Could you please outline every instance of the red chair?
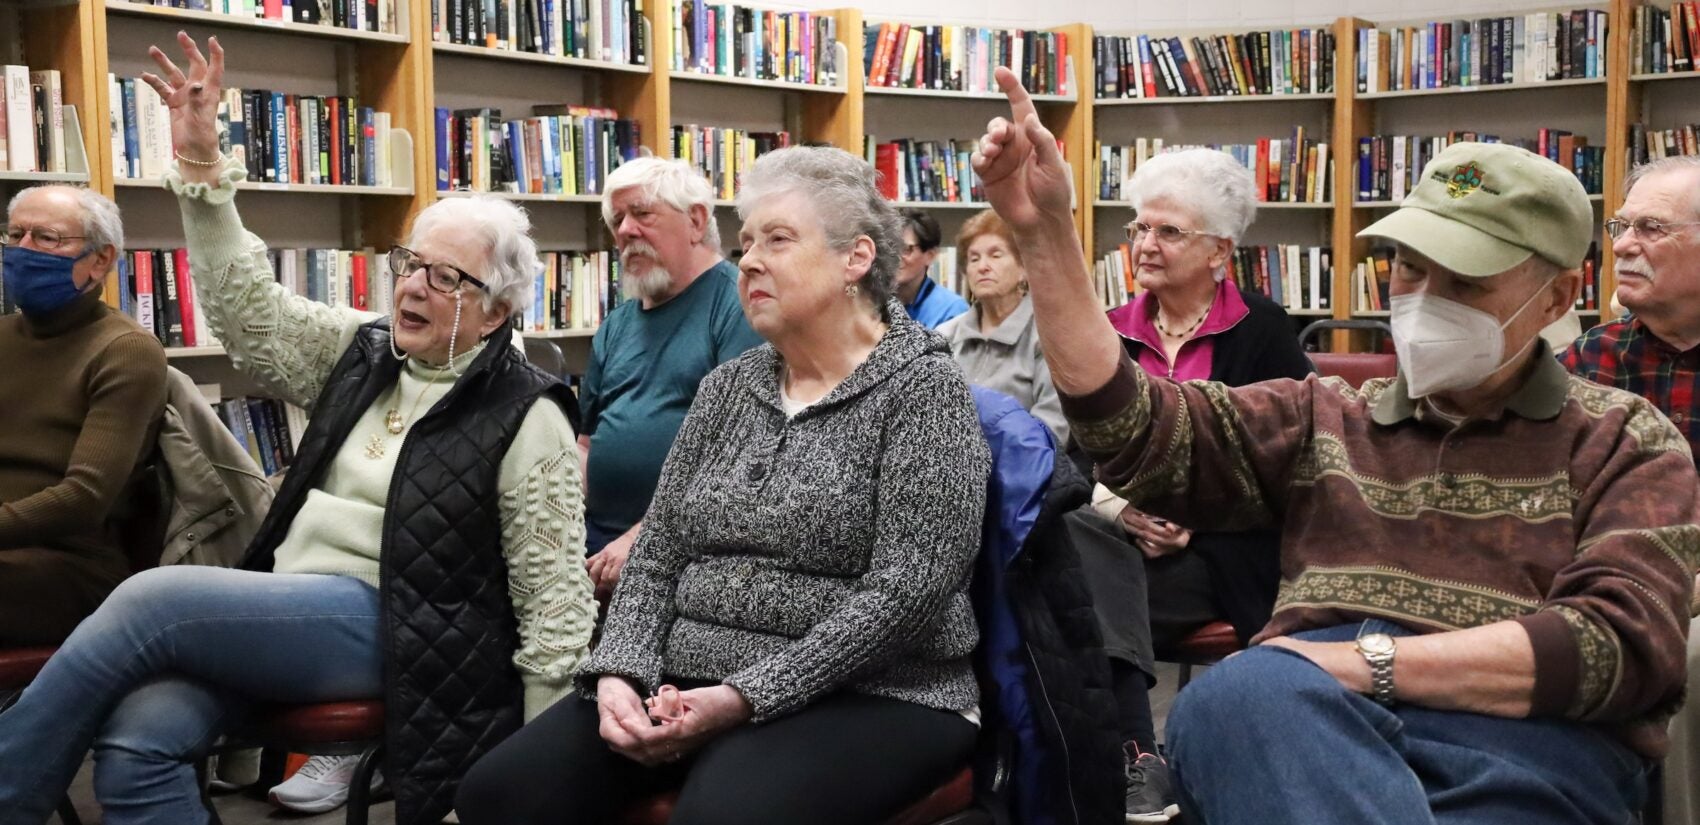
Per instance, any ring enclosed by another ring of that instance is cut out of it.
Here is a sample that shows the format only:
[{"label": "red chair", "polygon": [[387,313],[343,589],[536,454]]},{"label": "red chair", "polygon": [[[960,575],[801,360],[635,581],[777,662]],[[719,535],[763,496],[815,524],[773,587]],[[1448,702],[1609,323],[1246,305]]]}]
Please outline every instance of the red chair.
[{"label": "red chair", "polygon": [[1156,657],[1159,661],[1176,663],[1180,665],[1178,688],[1183,688],[1190,682],[1193,667],[1213,665],[1242,648],[1233,628],[1228,622],[1216,621],[1202,627],[1177,643],[1174,648],[1157,652]]},{"label": "red chair", "polygon": [[[221,751],[238,750],[259,747],[273,753],[301,753],[309,755],[343,756],[356,755],[360,757],[350,784],[345,821],[350,825],[366,825],[374,799],[371,790],[372,779],[381,762],[384,731],[384,703],[377,700],[257,707],[247,720],[226,736]],[[281,774],[281,770],[262,771],[262,776]]]},{"label": "red chair", "polygon": [[[1360,387],[1371,378],[1394,377],[1397,369],[1396,355],[1389,351],[1358,353],[1309,352],[1308,354],[1319,375],[1341,377],[1354,387]],[[1317,333],[1340,330],[1367,331],[1382,334],[1384,343],[1392,340],[1391,328],[1386,323],[1375,320],[1341,320],[1325,319],[1308,324],[1299,334],[1300,346],[1307,346]]]}]

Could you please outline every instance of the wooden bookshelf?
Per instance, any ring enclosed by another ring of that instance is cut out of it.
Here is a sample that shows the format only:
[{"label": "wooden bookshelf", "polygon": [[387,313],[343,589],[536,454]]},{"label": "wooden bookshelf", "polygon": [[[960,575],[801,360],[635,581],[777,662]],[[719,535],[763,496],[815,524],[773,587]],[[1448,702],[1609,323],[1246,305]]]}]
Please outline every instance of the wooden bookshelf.
[{"label": "wooden bookshelf", "polygon": [[[670,3],[645,2],[650,51],[644,66],[458,45],[435,40],[428,0],[399,0],[396,33],[377,33],[145,5],[122,0],[0,0],[0,40],[11,45],[2,55],[63,73],[65,103],[76,106],[87,172],[58,175],[0,173],[0,190],[49,181],[83,182],[106,194],[157,186],[159,182],[117,179],[111,150],[107,75],[115,64],[133,68],[137,54],[113,61],[114,28],[181,23],[200,39],[208,29],[240,31],[244,37],[328,40],[337,50],[337,66],[324,70],[344,93],[358,94],[363,104],[391,114],[393,128],[412,137],[401,186],[378,187],[242,184],[243,191],[358,196],[330,202],[345,224],[340,246],[381,248],[401,239],[415,215],[434,202],[471,193],[436,191],[434,110],[472,62],[515,73],[560,70],[583,90],[564,102],[606,106],[639,123],[641,146],[666,157],[677,113],[712,95],[770,95],[784,102],[785,125],[799,142],[824,143],[861,155],[870,112],[909,116],[904,106],[979,112],[996,110],[1004,99],[997,93],[868,87],[862,73],[864,12],[854,8],[832,8],[842,45],[839,83],[826,86],[672,71]],[[1604,194],[1593,197],[1607,216],[1620,207],[1630,124],[1642,119],[1650,89],[1683,95],[1700,73],[1634,74],[1628,72],[1634,0],[1611,0],[1605,78],[1369,93],[1356,92],[1356,29],[1373,24],[1345,16],[1332,23],[1336,42],[1334,93],[1094,100],[1093,27],[1079,22],[1050,29],[1070,36],[1069,94],[1034,96],[1044,122],[1061,140],[1075,175],[1077,228],[1090,257],[1097,209],[1117,219],[1130,208],[1123,202],[1091,199],[1097,113],[1138,107],[1138,118],[1191,118],[1200,107],[1229,106],[1236,117],[1278,134],[1321,107],[1326,121],[1314,137],[1329,141],[1335,161],[1335,185],[1324,203],[1259,203],[1260,211],[1282,213],[1284,222],[1326,217],[1324,243],[1334,249],[1333,317],[1352,318],[1350,263],[1361,259],[1370,246],[1355,234],[1396,203],[1356,203],[1355,156],[1356,139],[1376,133],[1378,106],[1423,107],[1400,99],[1479,95],[1544,95],[1538,100],[1597,116],[1592,89],[1604,89],[1606,135],[1606,157]],[[595,206],[599,195],[496,194],[530,206],[550,203]],[[959,218],[985,203],[902,203]],[[1600,299],[1606,301],[1613,287],[1609,244],[1604,244],[1605,265],[1600,274]],[[576,347],[591,331],[532,333]],[[562,102],[559,91],[540,87],[538,102]],[[210,359],[216,347],[172,357]],[[559,210],[560,220],[586,220],[571,210]],[[254,61],[250,52],[233,52],[232,61]],[[729,125],[749,129],[728,109]],[[1353,343],[1341,332],[1336,346]],[[1569,104],[1586,90],[1581,107]],[[1529,12],[1553,8],[1531,3]],[[459,88],[462,99],[477,89]]]}]

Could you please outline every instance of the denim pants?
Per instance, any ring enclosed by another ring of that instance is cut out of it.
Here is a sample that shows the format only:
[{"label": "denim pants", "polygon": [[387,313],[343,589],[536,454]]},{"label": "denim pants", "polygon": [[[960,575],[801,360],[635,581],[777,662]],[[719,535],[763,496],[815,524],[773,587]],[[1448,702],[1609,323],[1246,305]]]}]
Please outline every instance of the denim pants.
[{"label": "denim pants", "polygon": [[383,695],[379,597],[373,586],[347,576],[261,573],[206,567],[172,567],[146,571],[128,579],[76,629],[12,708],[0,713],[0,825],[41,825],[64,793],[91,747],[95,753],[94,785],[106,825],[197,825],[211,820],[201,801],[194,766],[226,728],[242,719],[250,702],[308,702],[363,699]]},{"label": "denim pants", "polygon": [[[1562,719],[1510,719],[1397,704],[1389,709],[1340,685],[1335,678],[1297,653],[1260,645],[1209,669],[1178,695],[1167,724],[1171,761],[1186,818],[1214,825],[1326,825],[1402,825],[1538,823],[1545,825],[1593,825],[1634,822],[1646,796],[1647,761],[1592,727]],[[1350,641],[1363,632],[1410,633],[1388,622],[1372,621],[1294,634],[1296,638],[1314,641]]]}]

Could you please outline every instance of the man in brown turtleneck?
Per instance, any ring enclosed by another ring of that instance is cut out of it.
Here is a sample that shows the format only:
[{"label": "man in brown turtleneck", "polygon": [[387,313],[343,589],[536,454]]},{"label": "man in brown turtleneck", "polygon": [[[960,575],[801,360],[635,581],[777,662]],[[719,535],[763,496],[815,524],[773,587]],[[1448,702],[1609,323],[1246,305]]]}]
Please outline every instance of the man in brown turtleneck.
[{"label": "man in brown turtleneck", "polygon": [[0,259],[6,296],[21,311],[0,317],[0,647],[57,644],[129,573],[126,557],[110,518],[138,462],[148,451],[164,406],[166,358],[155,336],[101,301],[100,286],[122,249],[122,228],[116,204],[95,193],[66,186],[42,186],[23,191],[10,203]]}]

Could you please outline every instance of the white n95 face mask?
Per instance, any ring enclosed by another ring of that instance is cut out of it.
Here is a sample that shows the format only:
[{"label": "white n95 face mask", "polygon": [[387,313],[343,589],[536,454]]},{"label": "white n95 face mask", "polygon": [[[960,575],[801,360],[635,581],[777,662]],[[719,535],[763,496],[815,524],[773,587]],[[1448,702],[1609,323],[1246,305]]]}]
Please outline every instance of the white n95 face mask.
[{"label": "white n95 face mask", "polygon": [[[1421,293],[1394,296],[1391,300],[1391,323],[1398,361],[1405,378],[1408,395],[1414,399],[1437,393],[1474,387],[1488,379],[1505,363],[1502,331],[1519,317],[1541,292],[1538,288],[1511,317],[1501,324],[1493,314],[1442,297]],[[1530,344],[1525,344],[1513,357],[1522,353]]]}]

